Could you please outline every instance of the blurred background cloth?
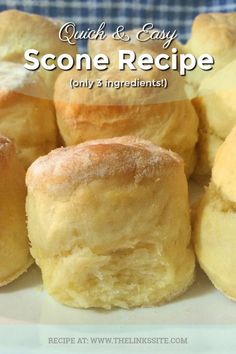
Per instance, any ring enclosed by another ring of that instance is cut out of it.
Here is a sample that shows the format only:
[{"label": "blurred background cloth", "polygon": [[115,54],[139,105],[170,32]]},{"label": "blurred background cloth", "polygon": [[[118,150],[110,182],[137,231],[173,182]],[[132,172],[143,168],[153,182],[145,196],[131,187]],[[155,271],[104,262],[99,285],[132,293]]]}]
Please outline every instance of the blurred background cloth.
[{"label": "blurred background cloth", "polygon": [[[71,20],[78,24],[78,30],[96,29],[102,21],[106,21],[106,29],[107,33],[115,30],[118,25],[124,25],[127,30],[133,28],[142,27],[144,23],[151,22],[154,24],[155,28],[169,30],[177,29],[180,40],[186,41],[190,34],[192,21],[194,17],[200,13],[209,12],[229,12],[236,11],[236,0],[8,0],[4,1],[0,0],[0,11],[13,8],[24,11],[61,19],[65,22]],[[79,42],[80,52],[86,51],[86,41]]]}]

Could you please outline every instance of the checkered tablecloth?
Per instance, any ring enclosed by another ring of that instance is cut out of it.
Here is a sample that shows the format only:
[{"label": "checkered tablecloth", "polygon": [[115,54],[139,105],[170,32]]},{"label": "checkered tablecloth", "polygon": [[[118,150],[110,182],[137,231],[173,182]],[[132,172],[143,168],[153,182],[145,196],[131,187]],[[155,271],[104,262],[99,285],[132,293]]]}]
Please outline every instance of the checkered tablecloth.
[{"label": "checkered tablecloth", "polygon": [[[187,39],[190,33],[192,20],[197,14],[204,12],[229,12],[236,11],[236,0],[8,0],[4,1],[0,0],[0,10],[4,10],[12,8],[25,11],[62,19],[65,21],[70,20],[75,21],[78,25],[79,30],[85,30],[88,28],[96,28],[103,20],[108,24],[106,28],[107,32],[113,31],[120,24],[124,25],[126,29],[138,28],[147,22],[152,22],[156,28],[168,30],[172,30],[177,29],[180,38],[183,42]],[[86,50],[86,41],[81,41],[80,46],[80,50]]]}]

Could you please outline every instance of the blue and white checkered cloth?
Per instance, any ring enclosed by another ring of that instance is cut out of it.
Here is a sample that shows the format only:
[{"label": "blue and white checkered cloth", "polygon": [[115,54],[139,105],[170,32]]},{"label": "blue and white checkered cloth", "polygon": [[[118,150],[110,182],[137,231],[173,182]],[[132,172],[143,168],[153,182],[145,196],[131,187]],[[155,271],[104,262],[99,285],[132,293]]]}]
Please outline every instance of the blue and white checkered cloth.
[{"label": "blue and white checkered cloth", "polygon": [[[177,29],[179,36],[179,40],[186,41],[190,34],[192,21],[197,14],[207,12],[229,12],[236,11],[236,0],[8,0],[4,1],[0,0],[0,11],[15,8],[19,10],[30,12],[61,19],[65,21],[71,20],[78,24],[78,30],[96,29],[101,22],[106,21],[106,32],[114,31],[118,25],[124,25],[127,30],[133,28],[142,27],[144,23],[151,22],[154,24],[155,28],[169,30]],[[79,45],[81,52],[86,50],[86,41],[80,41]]]}]

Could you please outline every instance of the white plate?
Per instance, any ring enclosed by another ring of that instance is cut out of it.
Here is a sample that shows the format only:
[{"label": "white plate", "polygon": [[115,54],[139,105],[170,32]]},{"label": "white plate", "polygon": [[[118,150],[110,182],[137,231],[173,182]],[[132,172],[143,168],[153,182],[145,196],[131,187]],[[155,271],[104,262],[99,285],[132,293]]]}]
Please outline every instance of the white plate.
[{"label": "white plate", "polygon": [[[27,343],[25,343],[24,352],[35,344],[35,335],[38,339],[38,332],[34,333],[34,328],[40,328],[40,332],[43,336],[39,341],[39,346],[33,349],[44,352],[46,348],[50,353],[56,347],[47,345],[47,338],[53,329],[60,327],[60,332],[63,337],[74,333],[69,325],[76,325],[80,330],[84,326],[91,326],[94,334],[98,330],[101,335],[101,325],[110,328],[122,328],[126,326],[126,333],[134,333],[135,326],[145,326],[143,333],[149,328],[166,328],[185,329],[185,333],[189,334],[188,330],[191,325],[200,326],[200,331],[205,325],[209,329],[214,325],[224,326],[224,333],[228,333],[226,329],[228,325],[232,326],[234,335],[236,338],[236,308],[235,303],[229,300],[216,290],[202,271],[198,270],[196,282],[186,293],[170,303],[159,307],[149,308],[139,308],[131,310],[116,309],[111,311],[74,309],[62,305],[58,303],[44,292],[39,269],[34,265],[23,275],[14,282],[0,289],[0,338],[0,353],[6,352],[7,347],[13,354],[14,344],[18,346],[15,353],[19,353],[21,339],[27,337]],[[200,187],[191,182],[191,200],[195,201],[201,192]],[[8,338],[8,334],[16,331],[15,335]],[[66,347],[73,351],[74,346]],[[83,349],[83,353],[87,352],[88,347]],[[57,351],[64,346],[57,346]],[[93,346],[93,351],[100,348]],[[213,340],[209,336],[208,341]],[[113,346],[113,352],[117,347]],[[151,333],[150,329],[147,333]]]}]

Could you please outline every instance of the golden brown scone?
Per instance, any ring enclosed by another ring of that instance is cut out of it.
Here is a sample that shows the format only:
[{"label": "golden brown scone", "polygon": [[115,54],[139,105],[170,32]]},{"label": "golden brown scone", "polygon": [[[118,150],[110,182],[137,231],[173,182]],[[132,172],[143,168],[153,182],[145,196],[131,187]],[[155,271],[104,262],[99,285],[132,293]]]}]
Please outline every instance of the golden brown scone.
[{"label": "golden brown scone", "polygon": [[236,275],[235,271],[236,267],[236,177],[236,127],[235,127],[217,152],[216,158],[213,169],[212,180],[209,187],[201,201],[195,216],[194,225],[194,236],[195,248],[198,259],[201,266],[216,287],[231,299],[236,300]]},{"label": "golden brown scone", "polygon": [[[198,136],[198,118],[194,109],[185,92],[185,83],[176,72],[170,71],[161,72],[154,68],[149,71],[138,70],[134,71],[129,70],[121,71],[117,69],[117,61],[113,61],[107,71],[100,72],[96,70],[88,72],[78,72],[74,70],[62,73],[56,80],[54,100],[59,129],[66,145],[74,145],[88,140],[128,135],[133,135],[149,140],[155,144],[179,153],[184,160],[186,174],[189,176],[193,170],[195,162],[195,147]],[[148,87],[122,87],[118,89],[114,87],[106,87],[106,81],[118,82],[123,81],[131,82],[136,79],[145,81],[160,80],[165,78],[168,82],[168,88]],[[71,79],[82,81],[87,80],[96,81],[93,89],[85,88],[71,89],[70,84]],[[137,49],[133,48],[139,54],[143,53],[156,54],[142,46]],[[97,87],[97,80],[103,80],[103,87]]]},{"label": "golden brown scone", "polygon": [[[70,45],[66,42],[60,41],[58,34],[62,24],[49,18],[16,10],[8,10],[0,12],[0,60],[25,63],[24,54],[27,49],[35,49],[40,52],[39,59],[45,54],[51,53],[57,56],[63,53],[67,53],[73,56],[76,54],[77,50],[75,45]],[[38,71],[42,77],[50,91],[50,94],[53,89],[56,78],[61,70],[58,69],[51,71],[47,71],[43,69],[39,69]]]},{"label": "golden brown scone", "polygon": [[86,308],[91,307],[99,307],[109,309],[114,306],[127,308],[137,306],[148,306],[167,301],[184,292],[194,280],[194,256],[190,242],[190,226],[187,184],[182,159],[176,154],[158,147],[146,141],[133,137],[121,137],[109,139],[90,141],[76,146],[57,149],[35,161],[28,170],[26,180],[28,191],[26,207],[27,211],[29,237],[32,245],[31,252],[42,271],[44,285],[48,292],[60,302],[69,306]]},{"label": "golden brown scone", "polygon": [[0,286],[5,285],[15,279],[24,272],[26,271],[33,261],[30,255],[27,235],[25,209],[26,186],[25,185],[25,171],[17,158],[13,144],[10,140],[0,135]]},{"label": "golden brown scone", "polygon": [[55,113],[53,102],[49,100],[44,82],[35,72],[30,72],[25,69],[22,64],[7,62],[0,62],[0,133],[8,137],[14,141],[18,155],[25,168],[26,168],[38,157],[47,153],[51,150],[57,147],[57,143],[58,133],[56,124]]},{"label": "golden brown scone", "polygon": [[236,59],[222,69],[217,71],[216,73],[202,82],[198,91],[198,97],[193,100],[194,105],[199,117],[199,140],[197,148],[197,162],[194,175],[197,180],[200,180],[210,176],[216,153],[218,149],[232,129],[236,123],[236,84],[235,80],[236,74]]},{"label": "golden brown scone", "polygon": [[231,13],[204,13],[199,15],[194,19],[192,27],[192,33],[191,37],[184,47],[184,51],[193,54],[198,57],[202,54],[209,54],[213,56],[215,60],[215,62],[213,70],[207,72],[197,68],[187,74],[187,78],[194,86],[199,86],[203,79],[210,76],[215,72],[234,60],[236,56],[236,12]]}]

